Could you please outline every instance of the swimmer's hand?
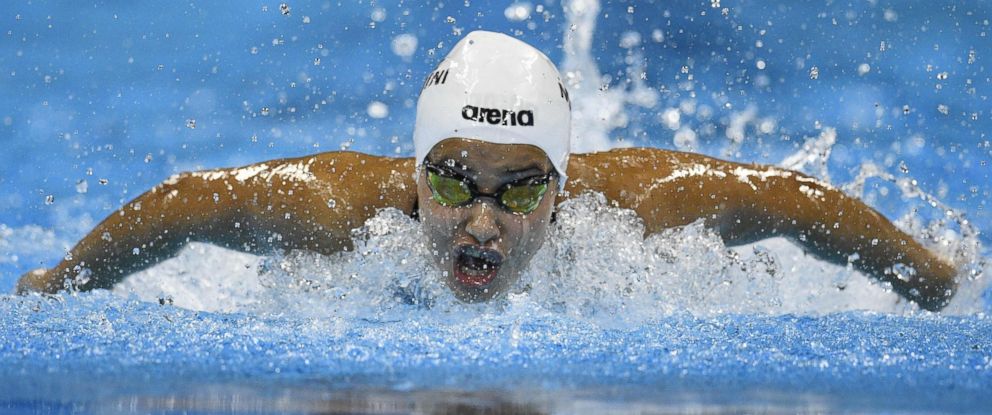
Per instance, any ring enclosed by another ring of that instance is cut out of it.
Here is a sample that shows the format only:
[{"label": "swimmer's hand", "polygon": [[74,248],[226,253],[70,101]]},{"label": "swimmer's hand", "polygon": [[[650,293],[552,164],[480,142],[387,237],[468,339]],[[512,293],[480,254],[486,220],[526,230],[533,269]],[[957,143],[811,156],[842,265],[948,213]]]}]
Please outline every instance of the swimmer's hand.
[{"label": "swimmer's hand", "polygon": [[50,284],[51,280],[47,276],[49,270],[43,268],[39,268],[28,272],[21,276],[16,285],[15,289],[15,293],[19,295],[23,295],[31,293],[54,293],[61,289],[61,286],[53,286]]}]

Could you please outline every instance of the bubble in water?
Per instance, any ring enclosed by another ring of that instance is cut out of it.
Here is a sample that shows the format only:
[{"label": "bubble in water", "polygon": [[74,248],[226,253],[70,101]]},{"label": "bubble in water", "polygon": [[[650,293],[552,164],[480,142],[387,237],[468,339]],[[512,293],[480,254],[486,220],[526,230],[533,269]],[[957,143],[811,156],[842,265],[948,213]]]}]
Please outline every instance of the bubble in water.
[{"label": "bubble in water", "polygon": [[188,119],[186,122],[186,127],[190,129],[195,129],[196,127],[196,120],[194,119]]},{"label": "bubble in water", "polygon": [[334,209],[336,207],[336,203],[337,203],[335,199],[328,199],[327,204],[328,208]]},{"label": "bubble in water", "polygon": [[764,70],[766,66],[766,62],[764,60],[760,60],[760,58],[756,63],[756,68],[760,70]]},{"label": "bubble in water", "polygon": [[944,80],[948,79],[949,75],[948,72],[944,71],[937,74],[936,77],[939,80]]},{"label": "bubble in water", "polygon": [[50,194],[45,197],[44,202],[46,205],[50,205],[54,204],[55,200],[55,196]]},{"label": "bubble in water", "polygon": [[863,63],[858,66],[857,70],[859,75],[865,75],[870,72],[871,68],[869,64],[865,63]]},{"label": "bubble in water", "polygon": [[721,1],[719,0],[711,0],[711,7],[714,8],[720,8],[721,6]]},{"label": "bubble in water", "polygon": [[384,118],[388,116],[389,112],[388,106],[384,103],[379,101],[373,101],[368,105],[367,109],[367,113],[371,118],[378,119]]},{"label": "bubble in water", "polygon": [[532,4],[528,2],[514,2],[507,7],[504,11],[505,18],[511,21],[517,22],[529,19],[533,8]]},{"label": "bubble in water", "polygon": [[290,11],[290,6],[286,3],[281,3],[279,7],[280,11],[282,15],[286,16],[290,15],[291,9]]},{"label": "bubble in water", "polygon": [[269,107],[262,107],[260,111],[260,114],[263,116],[268,116],[270,113],[270,111]]},{"label": "bubble in water", "polygon": [[949,113],[949,109],[948,105],[944,104],[939,104],[937,108],[938,112],[942,114],[943,115],[948,115]]},{"label": "bubble in water", "polygon": [[812,80],[817,80],[819,75],[819,71],[818,67],[814,66],[810,68],[809,74],[809,78]]},{"label": "bubble in water", "polygon": [[418,42],[418,38],[412,34],[400,34],[393,38],[391,44],[391,48],[394,54],[401,57],[407,58],[412,56],[416,50]]}]

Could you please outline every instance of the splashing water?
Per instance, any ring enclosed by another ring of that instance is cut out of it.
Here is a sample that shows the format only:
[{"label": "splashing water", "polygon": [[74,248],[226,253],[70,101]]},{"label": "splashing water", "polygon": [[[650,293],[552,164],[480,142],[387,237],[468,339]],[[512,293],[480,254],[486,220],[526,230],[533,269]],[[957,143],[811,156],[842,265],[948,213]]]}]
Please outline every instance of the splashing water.
[{"label": "splashing water", "polygon": [[[730,249],[700,222],[648,236],[635,213],[610,206],[602,195],[586,194],[562,204],[545,243],[520,281],[499,299],[481,304],[460,303],[443,283],[424,246],[419,223],[396,210],[386,208],[353,233],[354,249],[329,256],[299,251],[272,256],[251,255],[197,243],[190,244],[176,258],[131,276],[112,290],[41,297],[0,296],[0,345],[0,381],[9,386],[5,396],[39,396],[33,385],[55,385],[68,403],[94,388],[92,375],[120,388],[127,384],[177,384],[177,378],[214,380],[225,377],[271,383],[291,379],[291,390],[355,385],[398,391],[477,388],[514,389],[518,395],[556,387],[620,385],[648,396],[674,385],[698,392],[726,382],[732,386],[768,383],[807,393],[810,384],[875,398],[889,394],[908,402],[977,402],[992,388],[988,312],[988,264],[975,228],[965,216],[925,191],[908,175],[895,175],[868,161],[848,184],[832,182],[852,196],[864,197],[868,182],[892,183],[902,196],[940,214],[928,222],[922,212],[910,211],[895,224],[961,267],[960,290],[942,314],[922,312],[881,285],[851,268],[823,263],[782,237]],[[562,72],[572,94],[574,150],[591,151],[628,145],[612,135],[636,121],[630,110],[656,107],[660,95],[647,84],[640,35],[632,31],[621,36],[625,69],[610,75],[601,72],[593,56],[593,37],[601,8],[598,0],[562,1],[566,18]],[[31,225],[12,228],[0,223],[0,263],[15,263],[17,254],[62,250],[68,243],[62,234]],[[818,125],[822,132],[778,164],[831,182],[828,165],[839,134],[835,129]],[[721,155],[737,158],[749,139],[749,128],[769,133],[775,121],[751,106],[719,118],[727,127]],[[687,100],[665,111],[664,119],[680,145],[696,151],[709,134],[688,122],[695,104]],[[399,34],[393,41],[393,53],[404,62],[417,56],[417,37]],[[60,222],[89,229],[93,222],[67,216]],[[566,406],[562,413],[605,412]],[[203,383],[191,382],[190,389],[203,390]],[[611,388],[603,406],[617,395]],[[125,395],[122,406],[136,401]]]},{"label": "splashing water", "polygon": [[[566,317],[608,327],[633,327],[658,318],[683,313],[706,316],[728,313],[815,314],[853,309],[906,313],[916,308],[858,272],[805,256],[800,249],[782,238],[729,250],[717,235],[699,223],[644,237],[644,227],[632,211],[611,207],[602,195],[589,193],[563,203],[545,245],[534,257],[530,268],[509,293],[498,300],[482,304],[461,304],[444,284],[424,247],[419,223],[394,209],[385,209],[353,233],[354,249],[327,257],[299,250],[277,257],[257,257],[198,244],[162,266],[134,275],[114,290],[149,301],[165,298],[179,306],[197,309],[285,316],[406,321],[439,319],[438,324],[505,313],[507,319],[540,316]],[[976,296],[956,297],[951,309],[958,313],[973,313],[982,309]],[[208,273],[195,273],[192,269],[213,270]]]}]

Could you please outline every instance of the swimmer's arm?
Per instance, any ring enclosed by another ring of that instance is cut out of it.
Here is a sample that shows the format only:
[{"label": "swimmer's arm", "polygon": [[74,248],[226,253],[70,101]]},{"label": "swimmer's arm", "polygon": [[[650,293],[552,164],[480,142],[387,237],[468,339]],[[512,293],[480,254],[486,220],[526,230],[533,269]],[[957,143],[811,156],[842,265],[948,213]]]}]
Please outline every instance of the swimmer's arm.
[{"label": "swimmer's arm", "polygon": [[[579,163],[585,171],[577,179],[589,178],[587,187],[604,189],[607,197],[622,206],[635,210],[643,219],[649,233],[702,220],[730,245],[743,244],[774,236],[785,236],[794,240],[816,256],[833,263],[844,265],[850,263],[860,270],[892,285],[897,293],[929,310],[939,310],[948,302],[955,289],[955,267],[928,250],[864,203],[801,173],[763,166],[737,164],[692,154],[652,149],[626,149],[591,155]],[[915,269],[915,275],[898,275],[894,270]],[[581,182],[575,190],[581,191]]]},{"label": "swimmer's arm", "polygon": [[142,270],[173,256],[189,241],[201,241],[247,252],[267,252],[272,250],[305,249],[326,254],[350,247],[350,230],[360,225],[378,209],[389,206],[411,212],[415,195],[412,185],[412,164],[403,160],[368,156],[352,153],[324,153],[312,157],[278,160],[235,169],[225,169],[177,175],[131,201],[109,216],[79,242],[56,267],[29,272],[17,284],[18,293],[34,291],[52,293],[65,289],[67,279],[75,289],[110,288],[129,274]]}]

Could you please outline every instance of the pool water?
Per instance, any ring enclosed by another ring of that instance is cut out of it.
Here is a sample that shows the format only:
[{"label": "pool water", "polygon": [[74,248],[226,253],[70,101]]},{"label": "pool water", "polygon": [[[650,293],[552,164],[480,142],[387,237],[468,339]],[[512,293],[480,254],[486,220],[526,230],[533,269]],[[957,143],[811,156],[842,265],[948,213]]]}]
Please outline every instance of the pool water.
[{"label": "pool water", "polygon": [[716,1],[681,3],[572,0],[563,2],[310,2],[215,4],[117,4],[82,2],[58,6],[26,0],[10,7],[0,25],[0,191],[0,289],[10,293],[20,273],[39,266],[52,266],[74,242],[119,205],[176,172],[342,149],[410,157],[415,97],[423,78],[461,35],[476,28],[512,33],[546,51],[566,75],[574,105],[576,147],[584,152],[631,145],[683,150],[804,170],[864,200],[962,268],[959,293],[943,313],[924,312],[850,268],[821,263],[781,237],[730,249],[699,223],[642,238],[642,226],[631,213],[611,207],[600,195],[585,195],[562,205],[545,247],[510,295],[485,304],[460,304],[441,283],[422,245],[419,225],[395,210],[385,210],[353,233],[356,249],[328,257],[302,252],[254,256],[194,242],[173,259],[130,277],[113,290],[42,297],[0,296],[0,412],[50,413],[184,412],[397,413],[985,412],[992,408],[992,291],[989,287],[990,104],[988,3],[870,2],[802,5]]}]

